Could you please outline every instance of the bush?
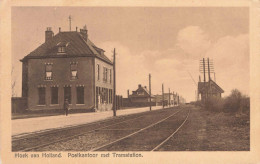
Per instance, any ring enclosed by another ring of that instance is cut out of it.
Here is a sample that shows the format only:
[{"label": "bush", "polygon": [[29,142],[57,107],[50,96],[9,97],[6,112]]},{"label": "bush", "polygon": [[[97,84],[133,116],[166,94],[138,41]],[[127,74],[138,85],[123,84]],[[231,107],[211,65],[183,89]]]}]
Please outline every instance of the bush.
[{"label": "bush", "polygon": [[224,111],[227,112],[234,112],[247,113],[248,115],[250,108],[250,98],[242,94],[239,90],[235,89],[233,90],[232,90],[230,95],[225,99]]},{"label": "bush", "polygon": [[238,112],[242,113],[249,114],[250,110],[250,99],[249,97],[242,94],[239,90],[236,89],[232,90],[230,95],[229,96],[225,98],[213,97],[209,97],[205,104],[198,102],[196,103],[207,110],[218,112],[228,112],[233,113]]},{"label": "bush", "polygon": [[224,108],[226,112],[236,112],[238,111],[240,107],[240,103],[242,98],[242,96],[241,92],[236,89],[235,89],[231,91],[231,95],[230,95],[226,98]]},{"label": "bush", "polygon": [[238,110],[242,113],[249,114],[250,112],[250,98],[246,96],[242,96],[240,104],[240,109]]},{"label": "bush", "polygon": [[201,101],[197,101],[190,103],[193,105],[202,107],[203,105]]},{"label": "bush", "polygon": [[208,110],[218,112],[222,112],[223,110],[224,104],[224,100],[222,98],[216,97],[209,97],[205,104],[205,108]]}]

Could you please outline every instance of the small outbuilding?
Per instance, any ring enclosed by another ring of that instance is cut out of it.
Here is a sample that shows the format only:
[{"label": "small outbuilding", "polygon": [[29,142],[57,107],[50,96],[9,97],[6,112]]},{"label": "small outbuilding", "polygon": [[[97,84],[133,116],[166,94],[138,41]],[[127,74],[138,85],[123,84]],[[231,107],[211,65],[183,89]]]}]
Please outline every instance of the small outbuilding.
[{"label": "small outbuilding", "polygon": [[225,92],[224,91],[217,83],[212,80],[207,81],[209,82],[198,82],[198,96],[201,101],[205,101],[207,97],[217,97],[221,98],[221,94]]}]

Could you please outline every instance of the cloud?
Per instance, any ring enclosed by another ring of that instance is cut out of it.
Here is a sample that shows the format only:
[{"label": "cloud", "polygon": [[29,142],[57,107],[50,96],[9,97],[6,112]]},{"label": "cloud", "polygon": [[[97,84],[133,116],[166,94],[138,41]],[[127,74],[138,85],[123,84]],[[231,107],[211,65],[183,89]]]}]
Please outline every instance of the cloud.
[{"label": "cloud", "polygon": [[[166,72],[172,71],[176,71],[175,70],[182,67],[182,63],[181,61],[169,58],[167,59],[163,59],[155,61],[155,67],[158,71],[158,69],[168,70],[170,70]],[[173,70],[171,69],[174,68]]]},{"label": "cloud", "polygon": [[100,47],[107,51],[106,55],[109,56],[109,52],[113,50],[114,46],[116,49],[116,54],[117,52],[116,59],[116,69],[117,88],[118,94],[120,94],[124,96],[126,96],[127,90],[134,90],[137,88],[138,84],[147,85],[148,83],[148,76],[149,72],[147,68],[144,66],[145,60],[144,56],[142,55],[133,55],[129,48],[125,46],[118,42],[112,41],[107,41],[109,42],[104,42],[100,44]]},{"label": "cloud", "polygon": [[245,94],[249,94],[249,78],[250,80],[249,71],[249,34],[242,34],[237,36],[226,36],[219,39],[212,47],[212,48],[207,51],[206,56],[208,56],[214,60],[215,68],[217,75],[217,81],[220,85],[226,91],[224,95],[228,95],[232,89],[236,88],[240,90]]},{"label": "cloud", "polygon": [[206,50],[208,50],[211,45],[211,43],[208,36],[200,27],[196,26],[189,26],[185,28],[180,30],[178,33],[177,38],[177,42],[176,46],[181,48],[184,52],[188,54],[190,58],[200,58],[204,55]]},{"label": "cloud", "polygon": [[235,36],[225,36],[213,42],[208,39],[210,37],[201,28],[194,26],[189,26],[179,31],[177,39],[177,43],[170,48],[162,51],[155,51],[147,50],[137,53],[133,53],[130,48],[118,42],[109,41],[98,45],[107,51],[106,55],[111,57],[113,48],[116,47],[117,54],[117,88],[118,94],[124,95],[125,97],[128,89],[131,91],[136,89],[138,84],[148,85],[148,74],[152,73],[152,94],[161,94],[161,86],[163,82],[165,87],[165,92],[168,92],[168,88],[171,88],[171,91],[177,92],[189,101],[194,100],[195,96],[196,85],[193,80],[198,81],[199,71],[199,60],[203,57],[208,57],[213,59],[216,74],[217,82],[225,91],[224,95],[228,95],[233,88],[237,88],[248,95],[249,89],[249,40],[248,34],[243,34]]}]

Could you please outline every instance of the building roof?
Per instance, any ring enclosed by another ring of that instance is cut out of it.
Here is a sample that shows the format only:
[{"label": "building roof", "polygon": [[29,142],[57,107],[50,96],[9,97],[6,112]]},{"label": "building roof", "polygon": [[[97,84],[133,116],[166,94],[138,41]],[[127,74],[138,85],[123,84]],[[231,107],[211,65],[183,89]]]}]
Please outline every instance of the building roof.
[{"label": "building roof", "polygon": [[[204,82],[198,82],[198,89],[199,93],[204,93],[202,92],[206,89],[203,88],[208,88],[209,86],[209,82],[205,82],[205,85]],[[217,83],[212,80],[210,80],[211,87],[214,87],[216,90],[217,91],[220,93],[224,93],[224,91],[221,87],[216,84]]]},{"label": "building roof", "polygon": [[[148,90],[145,85],[144,87],[139,84],[138,87],[138,89],[132,92],[134,93],[131,95],[128,96],[130,97],[149,97],[150,95]],[[145,94],[141,95],[143,94],[138,94],[138,92],[142,92]],[[151,94],[151,97],[153,97],[155,96]]]},{"label": "building roof", "polygon": [[[38,58],[59,57],[88,57],[96,57],[110,64],[112,64],[111,60],[109,60],[105,54],[104,56],[104,50],[94,45],[89,39],[85,39],[80,32],[74,31],[71,31],[67,32],[60,32],[44,43],[37,48],[22,59],[22,61],[26,59],[34,58]],[[60,54],[56,53],[58,52],[57,50],[59,46],[65,46],[66,48],[66,53]]]}]

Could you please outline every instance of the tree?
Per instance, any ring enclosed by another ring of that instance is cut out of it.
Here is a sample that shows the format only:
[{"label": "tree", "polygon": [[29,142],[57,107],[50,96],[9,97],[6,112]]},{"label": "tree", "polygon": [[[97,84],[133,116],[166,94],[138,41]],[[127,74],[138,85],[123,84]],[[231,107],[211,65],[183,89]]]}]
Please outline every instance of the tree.
[{"label": "tree", "polygon": [[242,94],[238,89],[234,89],[230,92],[232,93],[226,98],[225,107],[226,110],[232,112],[237,112],[240,108],[240,106],[242,98]]}]

